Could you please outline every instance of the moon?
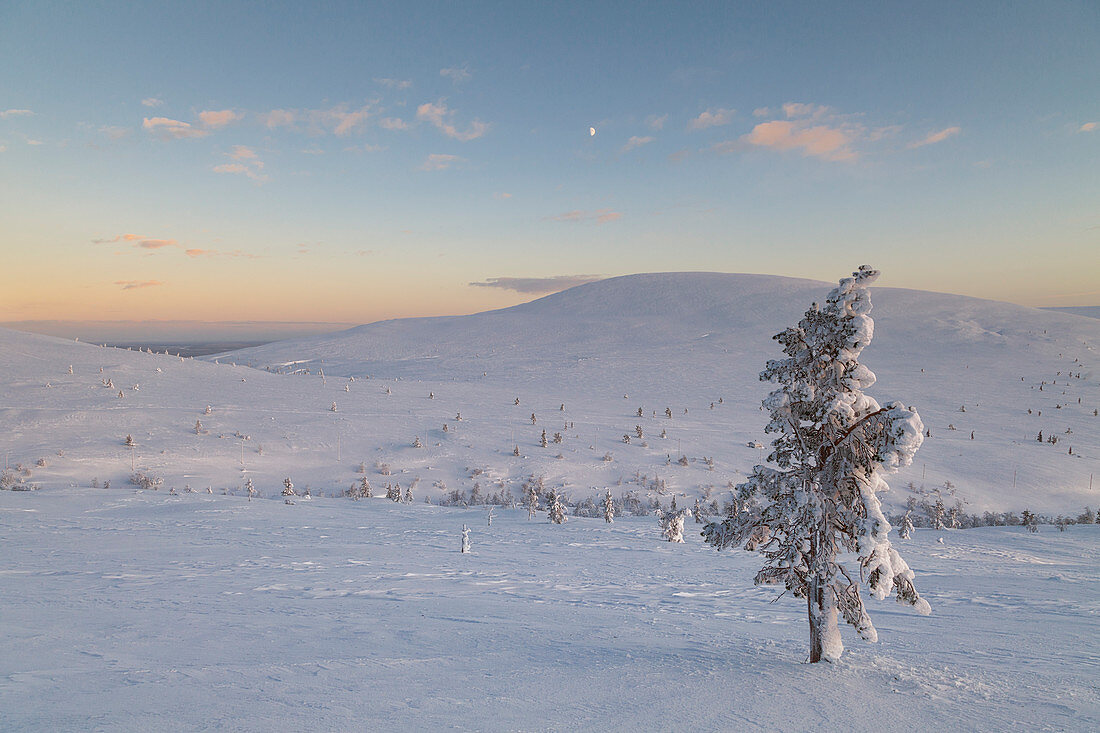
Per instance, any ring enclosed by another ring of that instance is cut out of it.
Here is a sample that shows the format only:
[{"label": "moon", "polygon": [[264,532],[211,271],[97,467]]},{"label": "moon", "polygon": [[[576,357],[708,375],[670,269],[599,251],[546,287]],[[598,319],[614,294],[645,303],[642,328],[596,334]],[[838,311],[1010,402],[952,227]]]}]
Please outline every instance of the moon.
[{"label": "moon", "polygon": [[594,136],[596,133],[596,131],[594,127],[590,127],[589,130],[589,132],[590,136]]}]

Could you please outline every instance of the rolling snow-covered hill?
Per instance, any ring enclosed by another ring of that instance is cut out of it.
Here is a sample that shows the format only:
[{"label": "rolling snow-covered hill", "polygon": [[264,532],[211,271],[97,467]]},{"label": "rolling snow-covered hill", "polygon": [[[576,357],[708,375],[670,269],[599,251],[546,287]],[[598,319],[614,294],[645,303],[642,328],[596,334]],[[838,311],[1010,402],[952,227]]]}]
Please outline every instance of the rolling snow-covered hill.
[{"label": "rolling snow-covered hill", "polygon": [[[238,491],[249,477],[264,494],[277,494],[285,477],[318,493],[340,493],[365,474],[376,488],[393,481],[435,501],[453,490],[519,494],[521,482],[536,474],[576,499],[634,490],[642,499],[720,495],[767,455],[760,400],[770,388],[756,377],[767,359],[781,356],[772,335],[796,320],[811,301],[825,298],[829,283],[751,275],[675,273],[630,276],[589,284],[508,309],[468,316],[383,322],[321,337],[278,343],[201,360],[98,347],[12,331],[0,331],[0,418],[5,426],[5,460],[26,484],[88,486],[93,478],[119,486],[136,470],[161,476],[167,487]],[[868,392],[882,402],[897,398],[917,408],[932,434],[885,500],[896,509],[906,501],[908,482],[927,490],[950,483],[968,510],[1075,512],[1097,503],[1088,481],[1100,468],[1100,375],[1095,366],[1100,320],[972,298],[891,288],[871,288],[877,335],[861,358],[880,378]],[[1038,431],[1060,442],[1037,442]]]}]

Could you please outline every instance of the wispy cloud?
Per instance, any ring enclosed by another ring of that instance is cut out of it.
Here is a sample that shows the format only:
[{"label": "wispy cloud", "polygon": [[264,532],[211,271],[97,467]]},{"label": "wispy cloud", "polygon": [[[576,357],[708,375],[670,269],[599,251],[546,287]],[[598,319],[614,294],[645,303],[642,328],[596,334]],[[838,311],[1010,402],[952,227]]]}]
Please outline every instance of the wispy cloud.
[{"label": "wispy cloud", "polygon": [[31,116],[35,113],[28,109],[9,109],[7,110],[0,111],[0,119],[5,119],[13,117],[27,116]]},{"label": "wispy cloud", "polygon": [[542,294],[558,292],[569,288],[603,279],[606,276],[596,275],[564,275],[558,276],[535,278],[523,278],[509,277],[489,278],[481,282],[470,282],[469,286],[504,289],[527,294]]},{"label": "wispy cloud", "polygon": [[430,154],[418,169],[425,171],[432,171],[445,170],[449,168],[454,164],[462,162],[466,159],[456,155],[446,154]]},{"label": "wispy cloud", "polygon": [[689,124],[689,129],[694,130],[699,130],[729,124],[733,119],[736,113],[735,109],[727,109],[722,108],[713,110],[708,109],[692,120]]},{"label": "wispy cloud", "polygon": [[155,97],[147,97],[141,101],[141,105],[152,108],[158,107],[164,104],[163,100]]},{"label": "wispy cloud", "polygon": [[624,153],[652,142],[656,139],[651,136],[633,136],[632,135],[620,151]]},{"label": "wispy cloud", "polygon": [[913,149],[938,143],[960,133],[961,128],[957,126],[954,126],[930,133],[920,140],[911,143],[906,147]]},{"label": "wispy cloud", "polygon": [[850,161],[859,157],[850,147],[852,140],[850,133],[839,127],[831,127],[827,125],[815,125],[809,126],[785,120],[775,120],[756,125],[750,133],[739,138],[747,145],[784,151],[797,150],[805,157],[815,157],[830,161]]},{"label": "wispy cloud", "polygon": [[458,83],[467,81],[472,77],[471,73],[467,66],[461,67],[440,68],[440,75],[446,78],[450,78],[453,82]]},{"label": "wispy cloud", "polygon": [[209,131],[195,128],[189,123],[165,117],[143,118],[143,128],[165,139],[178,139],[203,137],[209,134]]},{"label": "wispy cloud", "polygon": [[1100,123],[1094,122],[1088,122],[1083,124],[1078,128],[1077,133],[1083,133],[1092,132],[1098,129]]},{"label": "wispy cloud", "polygon": [[333,129],[334,134],[341,136],[347,135],[364,123],[371,113],[369,106],[364,106],[356,110],[348,111],[342,108],[334,108],[326,112],[325,116],[329,118],[334,124]]},{"label": "wispy cloud", "polygon": [[121,287],[124,290],[130,290],[147,288],[151,287],[160,286],[164,284],[162,281],[150,280],[141,281],[133,280],[128,280],[124,281],[115,281],[114,284]]},{"label": "wispy cloud", "polygon": [[658,131],[662,130],[668,119],[668,114],[659,116],[655,115],[651,115],[646,118],[645,123],[649,128]]},{"label": "wispy cloud", "polygon": [[391,78],[374,78],[374,81],[382,86],[397,90],[404,90],[413,87],[413,82],[409,80],[403,80]]},{"label": "wispy cloud", "polygon": [[417,108],[417,119],[429,122],[449,137],[465,142],[481,137],[488,131],[489,125],[476,119],[471,122],[469,128],[465,131],[458,130],[451,122],[455,112],[449,109],[442,99],[435,103],[424,103]]},{"label": "wispy cloud", "polygon": [[811,118],[817,119],[825,116],[831,113],[831,109],[827,106],[807,103],[788,102],[782,105],[782,110],[784,114],[788,119]]},{"label": "wispy cloud", "polygon": [[154,238],[141,235],[127,233],[108,239],[101,238],[91,240],[93,244],[101,244],[125,242],[136,248],[151,250],[155,250],[170,247],[175,247],[179,246],[175,239],[170,239]]},{"label": "wispy cloud", "polygon": [[378,126],[387,130],[406,130],[409,128],[409,124],[405,121],[399,118],[391,117],[385,117],[378,120]]},{"label": "wispy cloud", "polygon": [[132,130],[129,128],[117,126],[104,126],[99,128],[99,132],[111,140],[119,140],[128,136],[131,134]]},{"label": "wispy cloud", "polygon": [[345,103],[326,109],[277,109],[257,115],[261,122],[269,129],[284,128],[302,128],[309,134],[322,134],[331,133],[340,136],[345,136],[361,127],[373,113],[371,104],[367,104],[351,110]]},{"label": "wispy cloud", "polygon": [[512,198],[513,194],[506,192],[498,192],[493,194],[493,198],[500,200],[506,200]]},{"label": "wispy cloud", "polygon": [[615,221],[621,218],[622,214],[613,210],[604,208],[592,211],[576,210],[567,212],[554,216],[548,217],[548,220],[554,221],[575,223],[594,222],[601,225]]},{"label": "wispy cloud", "polygon": [[772,115],[772,110],[768,107],[760,107],[754,109],[752,113],[754,117],[762,118],[767,117]]},{"label": "wispy cloud", "polygon": [[228,109],[226,110],[214,110],[200,111],[199,116],[200,122],[204,127],[212,129],[218,129],[241,119],[243,119],[244,115]]}]

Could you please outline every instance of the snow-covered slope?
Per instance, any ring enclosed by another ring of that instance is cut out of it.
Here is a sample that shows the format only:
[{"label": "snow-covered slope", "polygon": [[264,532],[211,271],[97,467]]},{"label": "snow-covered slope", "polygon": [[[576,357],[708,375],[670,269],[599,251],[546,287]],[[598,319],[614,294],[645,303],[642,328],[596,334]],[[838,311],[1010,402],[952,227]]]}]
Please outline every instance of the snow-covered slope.
[{"label": "snow-covered slope", "polygon": [[[220,357],[269,369],[325,371],[330,374],[483,383],[565,400],[574,395],[603,410],[625,413],[640,404],[647,416],[668,406],[704,408],[722,396],[721,412],[708,418],[708,430],[728,430],[736,435],[728,447],[701,446],[700,453],[725,458],[749,439],[763,439],[758,404],[768,388],[755,379],[767,359],[782,356],[771,336],[797,320],[811,302],[825,298],[830,283],[760,275],[708,273],[662,273],[626,276],[588,284],[511,308],[467,316],[389,321],[304,340],[276,343]],[[1100,404],[1100,373],[1095,366],[1100,345],[1100,323],[1074,315],[949,294],[872,287],[876,338],[863,357],[880,379],[869,392],[880,400],[899,399],[918,408],[932,434],[905,479],[936,486],[950,480],[964,497],[986,508],[1006,501],[1059,496],[1088,499],[1089,476],[1100,466],[1100,421],[1091,414]],[[1058,444],[1036,442],[1038,431],[1061,438]],[[623,409],[607,401],[630,395]]]},{"label": "snow-covered slope", "polygon": [[[0,331],[0,419],[5,427],[6,463],[23,465],[25,481],[48,487],[110,479],[117,488],[135,469],[160,475],[166,486],[238,490],[248,477],[266,494],[277,493],[285,476],[320,493],[341,492],[361,477],[360,464],[373,485],[417,483],[416,496],[437,499],[454,489],[520,493],[522,481],[539,474],[575,501],[597,494],[635,490],[642,499],[717,495],[767,456],[759,401],[769,388],[755,378],[767,359],[781,356],[771,335],[796,320],[811,301],[826,297],[830,284],[765,276],[677,273],[631,276],[586,285],[513,308],[471,316],[385,322],[323,337],[275,344],[219,357],[219,363],[97,347],[11,331]],[[880,379],[868,392],[880,400],[900,399],[918,409],[932,433],[910,468],[890,481],[896,490],[884,498],[894,509],[905,503],[907,482],[930,489],[950,482],[970,510],[1077,512],[1097,499],[1089,489],[1090,474],[1100,473],[1100,374],[1095,367],[1100,321],[953,295],[873,287],[877,335],[862,357]],[[1059,443],[1036,442],[1038,430]],[[138,444],[132,449],[122,444],[129,433]],[[258,367],[304,373],[272,374]]]}]

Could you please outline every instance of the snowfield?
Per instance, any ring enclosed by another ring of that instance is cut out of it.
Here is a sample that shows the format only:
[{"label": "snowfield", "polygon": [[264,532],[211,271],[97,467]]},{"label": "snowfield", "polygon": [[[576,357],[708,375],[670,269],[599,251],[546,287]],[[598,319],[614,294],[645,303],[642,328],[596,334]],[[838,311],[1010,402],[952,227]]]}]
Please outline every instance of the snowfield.
[{"label": "snowfield", "polygon": [[[917,529],[911,541],[894,540],[933,612],[925,618],[891,601],[867,601],[881,641],[867,645],[843,626],[846,652],[839,664],[806,664],[806,603],[751,584],[762,558],[706,547],[689,516],[685,544],[664,543],[653,516],[571,517],[563,526],[498,506],[492,526],[474,496],[523,500],[523,484],[539,480],[576,503],[632,496],[638,506],[721,502],[769,452],[760,401],[773,387],[756,376],[781,351],[772,338],[833,287],[826,283],[751,275],[675,273],[613,278],[500,311],[457,317],[395,321],[199,359],[121,350],[0,329],[0,419],[5,466],[0,491],[0,587],[0,730],[177,729],[282,730],[475,729],[482,730],[821,729],[1100,730],[1100,525],[940,531]],[[859,359],[879,376],[867,395],[914,406],[930,431],[912,466],[888,478],[893,490],[880,497],[891,514],[937,487],[969,513],[1030,511],[1075,517],[1100,497],[1100,379],[1100,319],[951,295],[871,287],[876,337]],[[381,498],[391,483],[414,495],[410,505]],[[353,500],[343,495],[366,478],[376,498]],[[288,477],[299,495],[290,506],[278,495]],[[471,528],[472,553],[459,553],[462,525]],[[438,506],[456,493],[472,506]]]},{"label": "snowfield", "polygon": [[[929,725],[952,730],[1096,730],[1100,725],[1100,591],[1095,570],[1100,559],[1100,525],[1029,533],[1018,527],[917,533],[899,544],[934,610],[927,618],[891,601],[869,602],[881,642],[867,645],[843,627],[848,649],[840,664],[803,665],[807,644],[805,604],[750,584],[760,559],[742,552],[713,552],[689,523],[685,545],[662,542],[653,518],[571,519],[561,527],[517,510],[500,510],[489,528],[483,508],[466,510],[375,500],[317,499],[288,506],[278,499],[248,501],[242,497],[111,488],[0,492],[0,594],[5,642],[0,661],[0,728],[7,730],[378,730],[382,729],[589,730],[709,729],[714,730],[908,730]],[[471,527],[472,553],[458,553],[462,524]]]},{"label": "snowfield", "polygon": [[[483,496],[509,489],[518,499],[522,482],[538,474],[574,501],[633,490],[643,499],[655,497],[654,480],[664,483],[663,503],[675,493],[686,506],[709,487],[718,500],[730,482],[737,483],[769,454],[760,401],[773,387],[756,379],[768,359],[782,356],[771,336],[795,322],[812,301],[825,299],[831,284],[750,274],[674,273],[630,276],[584,285],[513,308],[470,316],[385,322],[309,339],[279,343],[201,360],[110,349],[0,329],[0,408],[7,465],[23,465],[26,481],[46,486],[90,486],[93,478],[121,487],[135,468],[163,478],[166,486],[239,490],[249,476],[266,496],[277,493],[288,475],[298,487],[333,495],[359,480],[359,464],[376,487],[393,480],[405,488],[418,477],[417,500],[479,485]],[[1100,375],[1096,365],[1100,320],[953,295],[872,287],[875,339],[861,359],[879,378],[866,392],[882,403],[897,399],[916,409],[931,432],[911,466],[889,480],[893,489],[881,498],[892,512],[905,506],[907,483],[930,490],[950,481],[968,513],[1019,511],[1077,514],[1098,501],[1100,466]]]}]

